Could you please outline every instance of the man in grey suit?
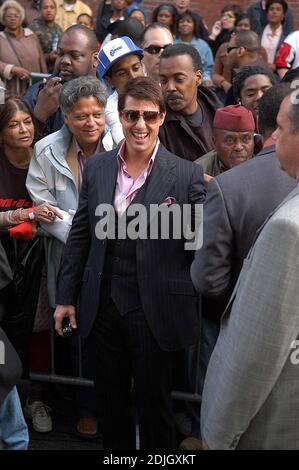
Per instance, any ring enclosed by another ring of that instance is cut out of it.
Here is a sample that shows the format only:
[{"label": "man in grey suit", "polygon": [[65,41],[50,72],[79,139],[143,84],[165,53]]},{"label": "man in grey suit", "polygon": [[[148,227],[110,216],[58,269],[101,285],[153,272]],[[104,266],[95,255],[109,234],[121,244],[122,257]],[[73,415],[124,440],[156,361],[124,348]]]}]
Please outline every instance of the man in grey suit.
[{"label": "man in grey suit", "polygon": [[[259,113],[259,129],[263,136],[264,147],[260,154],[251,160],[223,173],[210,181],[204,206],[203,245],[201,249],[196,252],[194,261],[191,268],[191,277],[195,287],[202,296],[202,327],[199,372],[199,393],[201,393],[208,363],[219,334],[220,320],[240,272],[244,260],[253,242],[257,230],[263,223],[271,211],[275,209],[295,186],[295,181],[279,169],[275,152],[274,142],[271,136],[276,127],[276,119],[281,101],[291,90],[289,84],[279,84],[269,89],[260,100]],[[191,450],[197,445],[195,439],[201,439],[199,419],[194,412],[191,438],[182,447]]]},{"label": "man in grey suit", "polygon": [[[201,425],[202,437],[209,449],[299,449],[299,413],[298,398],[299,388],[297,360],[294,354],[295,342],[299,335],[299,317],[298,313],[299,295],[298,285],[299,281],[299,189],[297,186],[268,218],[256,236],[256,240],[245,261],[233,293],[221,321],[220,333],[209,363],[203,392],[201,414]],[[276,150],[281,168],[297,181],[299,177],[299,105],[295,103],[297,98],[296,92],[283,99],[277,119],[278,126],[272,137],[276,140]]]}]

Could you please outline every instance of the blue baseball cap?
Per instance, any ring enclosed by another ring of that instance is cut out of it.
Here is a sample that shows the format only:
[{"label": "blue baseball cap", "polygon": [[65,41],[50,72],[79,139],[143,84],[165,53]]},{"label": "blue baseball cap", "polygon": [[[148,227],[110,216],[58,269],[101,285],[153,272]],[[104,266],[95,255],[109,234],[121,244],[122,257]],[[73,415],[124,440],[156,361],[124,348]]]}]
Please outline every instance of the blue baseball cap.
[{"label": "blue baseball cap", "polygon": [[111,41],[104,45],[98,55],[98,59],[99,63],[97,69],[102,79],[105,76],[114,63],[118,62],[121,59],[128,55],[133,54],[137,55],[143,58],[143,49],[139,48],[129,37],[125,36],[114,39]]}]

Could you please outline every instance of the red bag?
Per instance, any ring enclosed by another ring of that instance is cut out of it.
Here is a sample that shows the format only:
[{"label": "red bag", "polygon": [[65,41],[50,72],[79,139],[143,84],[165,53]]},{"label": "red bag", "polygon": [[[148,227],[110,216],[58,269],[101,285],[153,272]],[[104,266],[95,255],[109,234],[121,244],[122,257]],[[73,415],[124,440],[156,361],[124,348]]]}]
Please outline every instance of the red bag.
[{"label": "red bag", "polygon": [[33,225],[31,221],[27,221],[29,222],[24,222],[8,229],[8,231],[10,235],[10,237],[20,240],[26,240],[24,241],[32,240],[33,236]]}]

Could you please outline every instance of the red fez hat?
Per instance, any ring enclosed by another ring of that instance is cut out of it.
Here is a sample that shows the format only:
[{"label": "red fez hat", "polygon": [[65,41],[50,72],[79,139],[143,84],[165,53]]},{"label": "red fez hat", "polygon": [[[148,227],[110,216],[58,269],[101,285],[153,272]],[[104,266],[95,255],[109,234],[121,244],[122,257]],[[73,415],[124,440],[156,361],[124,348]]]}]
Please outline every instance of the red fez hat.
[{"label": "red fez hat", "polygon": [[218,109],[216,111],[213,123],[213,127],[216,128],[239,132],[248,131],[255,131],[255,124],[254,119],[252,114],[249,110],[242,106],[238,105],[231,105]]}]

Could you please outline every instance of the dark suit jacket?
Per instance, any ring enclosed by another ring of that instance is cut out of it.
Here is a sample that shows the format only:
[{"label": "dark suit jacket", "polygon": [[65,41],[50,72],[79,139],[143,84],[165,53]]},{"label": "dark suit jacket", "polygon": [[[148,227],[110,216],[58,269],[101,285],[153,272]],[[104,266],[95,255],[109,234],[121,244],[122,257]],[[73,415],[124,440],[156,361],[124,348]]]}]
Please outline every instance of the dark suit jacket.
[{"label": "dark suit jacket", "polygon": [[[56,302],[65,305],[76,305],[78,297],[81,290],[78,320],[80,333],[84,337],[89,335],[98,311],[100,288],[105,257],[106,241],[100,240],[95,236],[95,227],[100,218],[95,216],[96,206],[104,203],[113,205],[118,166],[117,161],[118,149],[100,154],[88,160],[83,180],[78,210],[75,216],[66,247]],[[197,341],[198,336],[197,297],[190,278],[190,267],[195,252],[184,250],[184,239],[157,240],[137,239],[136,244],[137,275],[141,303],[149,325],[158,343],[162,349],[170,351],[182,348]],[[167,197],[173,197],[178,204],[198,204],[203,202],[205,194],[202,169],[197,165],[185,161],[170,153],[160,144],[155,160],[143,201],[146,208],[151,204],[162,204]]]},{"label": "dark suit jacket", "polygon": [[0,240],[0,292],[12,279],[12,274],[10,266],[4,249]]},{"label": "dark suit jacket", "polygon": [[[296,185],[296,181],[280,170],[275,152],[275,147],[271,146],[262,150],[258,156],[216,177],[209,182],[204,211],[203,236],[203,247],[196,252],[194,261],[191,268],[191,276],[195,287],[199,293],[216,298],[222,295],[229,296],[239,275],[244,260],[255,238],[256,233],[267,217],[283,200]],[[222,314],[225,306],[225,300],[218,314]]]}]

